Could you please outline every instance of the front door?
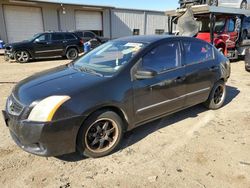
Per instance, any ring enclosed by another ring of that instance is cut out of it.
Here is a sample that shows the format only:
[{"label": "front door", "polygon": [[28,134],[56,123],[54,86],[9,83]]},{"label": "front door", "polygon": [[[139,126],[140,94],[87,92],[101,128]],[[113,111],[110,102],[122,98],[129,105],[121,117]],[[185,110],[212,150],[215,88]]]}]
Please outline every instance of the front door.
[{"label": "front door", "polygon": [[178,40],[173,42],[166,42],[157,46],[148,52],[142,59],[137,69],[148,70],[153,70],[157,72],[156,76],[150,79],[136,80],[133,82],[134,94],[134,105],[135,117],[136,123],[140,123],[149,119],[155,118],[162,115],[166,114],[181,108],[184,106],[185,96],[186,91],[184,81],[185,83],[185,69],[182,65],[181,61],[182,61],[180,46]]},{"label": "front door", "polygon": [[52,48],[51,43],[51,34],[47,33],[45,34],[43,34],[39,36],[39,37],[34,40],[34,45],[33,43],[35,57],[46,57],[50,56],[50,52]]}]

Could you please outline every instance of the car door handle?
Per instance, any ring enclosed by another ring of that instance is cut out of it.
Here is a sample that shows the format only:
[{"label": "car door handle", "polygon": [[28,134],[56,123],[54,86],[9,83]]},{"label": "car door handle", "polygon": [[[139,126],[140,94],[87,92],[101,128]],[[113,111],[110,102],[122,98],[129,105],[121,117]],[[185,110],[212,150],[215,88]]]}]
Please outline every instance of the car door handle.
[{"label": "car door handle", "polygon": [[67,41],[63,41],[63,43],[67,43]]},{"label": "car door handle", "polygon": [[209,71],[215,71],[219,69],[219,67],[217,66],[213,66],[209,68]]},{"label": "car door handle", "polygon": [[175,82],[179,83],[184,81],[186,78],[186,76],[179,76],[181,77],[177,77],[175,80]]}]

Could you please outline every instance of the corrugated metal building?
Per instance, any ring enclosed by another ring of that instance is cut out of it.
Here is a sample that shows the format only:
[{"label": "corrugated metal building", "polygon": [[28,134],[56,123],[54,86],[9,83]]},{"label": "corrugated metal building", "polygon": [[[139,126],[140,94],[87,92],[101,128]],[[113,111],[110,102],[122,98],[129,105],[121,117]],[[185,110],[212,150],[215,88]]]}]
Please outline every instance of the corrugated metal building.
[{"label": "corrugated metal building", "polygon": [[150,34],[159,34],[168,31],[167,24],[168,23],[167,16],[164,15],[165,12],[144,10],[126,9],[104,6],[83,5],[77,4],[62,4],[44,0],[36,1],[5,0],[0,0],[0,39],[1,39],[7,42],[11,42],[20,41],[29,38],[37,33],[51,30],[56,31],[60,30],[64,31],[79,30],[90,30],[105,37],[111,38],[115,38],[132,35],[141,34],[139,35]]}]

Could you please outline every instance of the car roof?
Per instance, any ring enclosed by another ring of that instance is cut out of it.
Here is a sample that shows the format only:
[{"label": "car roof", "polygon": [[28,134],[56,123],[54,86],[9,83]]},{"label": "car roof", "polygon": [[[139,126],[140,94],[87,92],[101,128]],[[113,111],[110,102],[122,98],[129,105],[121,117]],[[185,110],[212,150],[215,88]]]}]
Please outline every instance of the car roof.
[{"label": "car roof", "polygon": [[179,40],[183,39],[200,40],[193,37],[178,36],[165,34],[163,35],[145,35],[131,36],[119,38],[114,41],[122,41],[135,42],[148,43],[152,43],[166,39],[179,39]]}]

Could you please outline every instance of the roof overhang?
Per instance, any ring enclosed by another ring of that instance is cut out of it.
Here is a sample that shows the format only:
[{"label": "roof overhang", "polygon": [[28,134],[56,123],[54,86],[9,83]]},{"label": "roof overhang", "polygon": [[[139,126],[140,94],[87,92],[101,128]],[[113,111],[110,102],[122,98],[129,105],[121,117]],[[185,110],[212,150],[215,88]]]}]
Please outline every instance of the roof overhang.
[{"label": "roof overhang", "polygon": [[24,0],[26,1],[22,0],[9,0],[10,2],[17,3],[22,3],[20,4],[25,3],[25,4],[32,3],[42,3],[58,5],[62,5],[77,6],[82,6],[83,8],[96,9],[107,9],[114,8],[116,7],[110,6],[92,5],[88,4],[74,3],[70,3],[70,0],[69,3],[62,2],[54,0]]}]

